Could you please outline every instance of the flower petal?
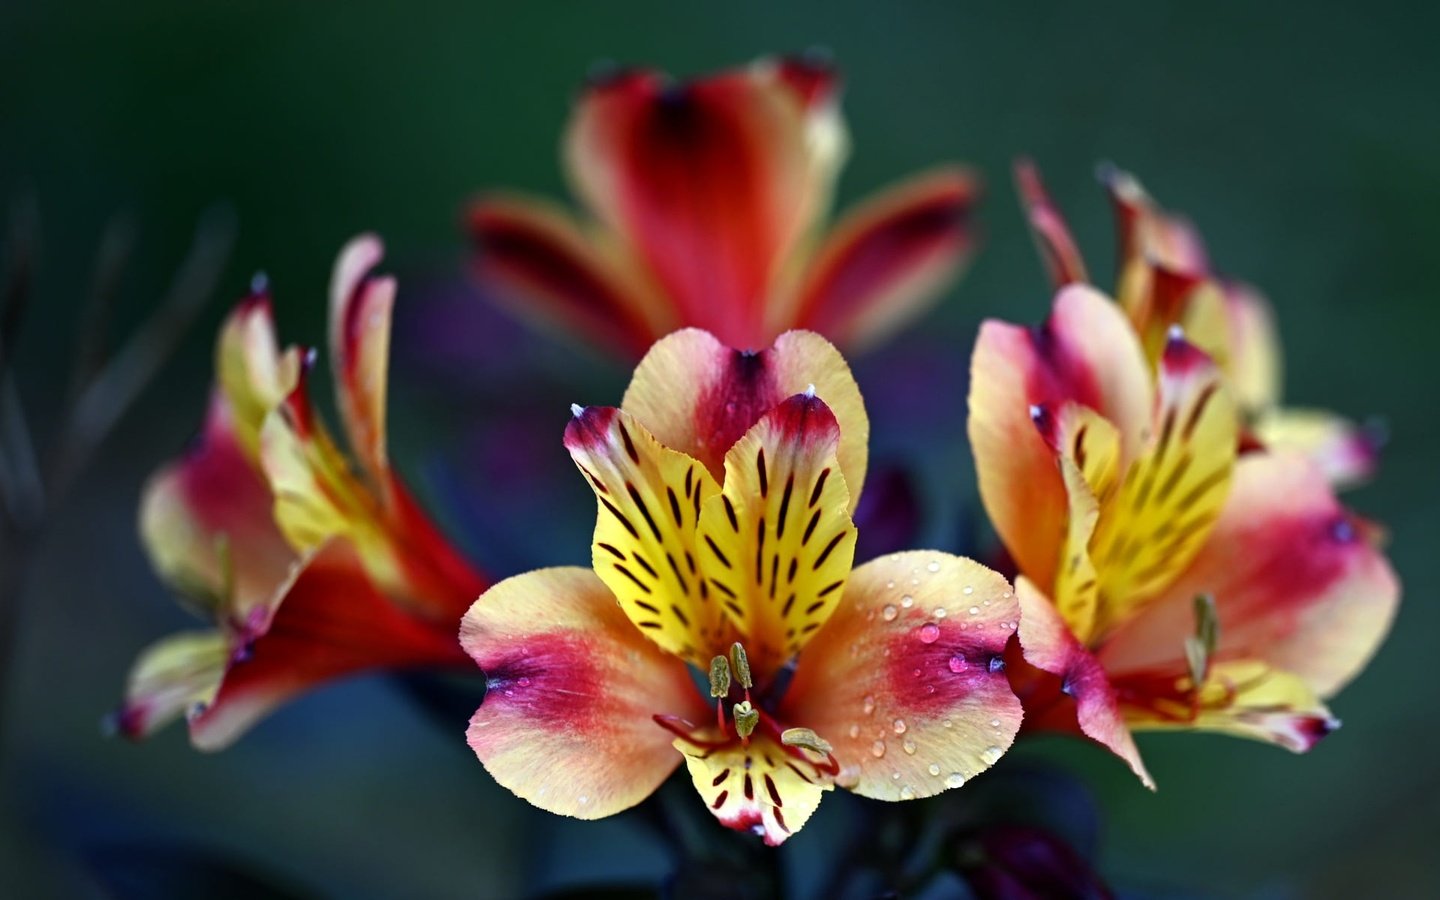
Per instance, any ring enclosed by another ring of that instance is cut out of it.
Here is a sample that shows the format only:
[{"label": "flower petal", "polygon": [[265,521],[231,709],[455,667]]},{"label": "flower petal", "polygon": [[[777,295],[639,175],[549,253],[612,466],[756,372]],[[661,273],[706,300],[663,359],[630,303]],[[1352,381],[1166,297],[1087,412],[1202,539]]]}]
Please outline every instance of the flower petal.
[{"label": "flower petal", "polygon": [[1248,285],[1232,282],[1224,285],[1225,309],[1229,351],[1226,368],[1233,390],[1242,409],[1252,414],[1271,408],[1279,401],[1281,390],[1281,354],[1272,310],[1267,300],[1256,290]]},{"label": "flower petal", "polygon": [[1127,763],[1142,783],[1153,790],[1155,785],[1144,765],[1119,707],[1116,693],[1099,661],[1075,638],[1050,602],[1029,579],[1022,576],[1016,582],[1015,591],[1019,599],[1020,612],[1019,641],[1025,662],[1060,679],[1059,689],[1063,697],[1047,697],[1047,709],[1034,708],[1027,697],[1027,715],[1036,717],[1032,727],[1047,728],[1060,727],[1057,717],[1069,724],[1070,716],[1083,734],[1110,750]]},{"label": "flower petal", "polygon": [[1020,609],[1009,585],[996,573],[972,561],[930,550],[884,556],[854,570],[836,612],[803,652],[782,706],[781,718],[805,725],[830,742],[841,768],[840,783],[865,796],[889,800],[929,796],[960,785],[993,764],[1010,745],[1021,723],[1021,708],[1007,681],[1002,656],[1020,618]]},{"label": "flower petal", "polygon": [[805,824],[832,785],[828,779],[789,749],[775,742],[770,736],[758,733],[743,747],[738,741],[716,748],[701,746],[682,738],[674,741],[674,746],[682,752],[697,791],[715,816],[728,828],[760,834],[769,846],[777,846]]},{"label": "flower petal", "polygon": [[703,505],[719,493],[719,486],[698,461],[661,445],[633,416],[614,408],[589,407],[578,411],[565,430],[565,445],[596,494],[598,509],[592,549],[594,569],[634,625],[661,647],[704,668],[715,654],[728,648],[731,631],[717,596],[705,579],[697,529]]},{"label": "flower petal", "polygon": [[384,256],[383,243],[375,236],[366,234],[352,240],[342,249],[333,271],[330,301],[329,343],[338,404],[351,449],[377,484],[387,481],[389,473],[386,444],[386,406],[390,328],[396,288],[394,277],[372,275]]},{"label": "flower petal", "polygon": [[859,500],[865,477],[870,427],[859,389],[847,363],[836,348],[818,334],[801,331],[783,333],[770,348],[755,353],[731,350],[709,333],[687,328],[658,341],[636,369],[621,406],[647,426],[664,445],[700,460],[718,481],[723,478],[726,452],[768,411],[788,397],[814,387],[816,395],[823,398],[839,422],[841,434],[840,465],[854,502]]},{"label": "flower petal", "polygon": [[273,497],[245,446],[241,424],[225,394],[217,391],[212,397],[202,435],[183,457],[157,472],[144,489],[140,512],[140,529],[149,557],[163,579],[212,615],[242,620],[271,601],[276,587],[284,581],[295,555],[272,519]]},{"label": "flower petal", "polygon": [[[1274,743],[1299,754],[1309,750],[1324,737],[1336,730],[1340,725],[1302,677],[1255,660],[1238,660],[1214,665],[1198,698],[1189,692],[1190,681],[1187,675],[1171,680],[1172,694],[1149,695],[1146,706],[1126,705],[1126,717],[1135,730],[1197,730],[1214,731]],[[1116,682],[1124,689],[1125,680]]]},{"label": "flower petal", "polygon": [[1159,599],[1109,641],[1101,654],[1108,670],[1121,673],[1179,664],[1184,637],[1194,631],[1190,602],[1202,592],[1214,597],[1219,625],[1219,658],[1259,660],[1304,678],[1321,698],[1332,696],[1364,667],[1390,628],[1398,603],[1399,583],[1384,556],[1364,538],[1364,528],[1335,499],[1322,471],[1300,457],[1247,453],[1236,466],[1231,494],[1203,549]]},{"label": "flower petal", "polygon": [[852,563],[857,532],[849,514],[851,498],[837,459],[841,434],[835,416],[818,396],[799,393],[768,412],[728,453],[722,496],[707,499],[701,511],[699,532],[705,546],[699,552],[701,567],[744,640],[759,684],[797,653],[826,622],[840,598]]},{"label": "flower petal", "polygon": [[253,294],[236,306],[226,318],[217,341],[215,365],[218,392],[223,394],[229,407],[231,425],[240,449],[247,458],[254,460],[258,457],[259,434],[268,414],[281,404],[298,382],[302,366],[300,351],[292,347],[281,352],[277,344],[271,304],[269,296],[262,291]]},{"label": "flower petal", "polygon": [[805,110],[785,80],[737,70],[678,85],[653,72],[629,71],[592,84],[577,106],[566,141],[566,159],[577,190],[598,217],[646,263],[686,323],[707,328],[733,347],[762,347],[771,337],[763,331],[764,306],[777,272],[818,212]]},{"label": "flower petal", "polygon": [[213,700],[228,661],[229,651],[226,636],[217,629],[179,633],[162,639],[143,650],[129,674],[124,703],[113,719],[116,731],[128,738],[137,740],[146,737],[200,705],[208,704]]},{"label": "flower petal", "polygon": [[470,745],[495,780],[530,803],[556,814],[592,819],[614,814],[647,798],[676,767],[681,759],[672,747],[673,735],[652,721],[654,714],[704,716],[710,712],[702,702],[683,663],[659,649],[628,622],[608,588],[590,570],[561,567],[531,572],[500,582],[477,601],[463,619],[460,642],[488,676],[488,695],[470,722],[467,737]]},{"label": "flower petal", "polygon": [[675,311],[660,300],[645,279],[622,261],[618,252],[607,252],[601,236],[584,234],[568,215],[543,202],[518,198],[488,197],[471,206],[466,223],[476,250],[472,267],[480,282],[518,313],[567,330],[591,344],[598,344],[632,359],[641,357],[653,342],[679,324]]},{"label": "flower petal", "polygon": [[1055,289],[1074,283],[1084,284],[1089,282],[1083,258],[1064,219],[1045,188],[1037,167],[1028,158],[1015,162],[1014,171],[1016,185],[1032,234]]},{"label": "flower petal", "polygon": [[1379,464],[1380,441],[1374,432],[1329,411],[1309,409],[1286,408],[1271,410],[1259,417],[1252,426],[1253,434],[1270,452],[1302,454],[1321,468],[1333,486],[1340,488],[1350,487],[1370,480]]},{"label": "flower petal", "polygon": [[822,245],[805,278],[793,314],[776,304],[771,322],[776,332],[793,323],[826,335],[838,343],[855,347],[872,346],[910,321],[935,300],[966,259],[974,244],[972,217],[978,189],[973,175],[954,167],[917,177],[874,197],[841,219]]},{"label": "flower petal", "polygon": [[1123,460],[1134,458],[1153,413],[1151,379],[1132,327],[1111,301],[1086,286],[1070,286],[1057,294],[1054,311],[1044,326],[1028,329],[991,320],[983,323],[972,359],[968,426],[983,503],[1002,540],[1024,573],[1041,584],[1053,585],[1066,518],[1067,500],[1054,455],[1032,420],[1032,407],[1056,412],[1065,402],[1076,402],[1093,409],[1114,425],[1119,433]]},{"label": "flower petal", "polygon": [[255,722],[281,703],[323,682],[369,670],[437,666],[466,666],[466,660],[454,638],[455,624],[448,620],[431,621],[409,615],[380,593],[365,574],[354,547],[344,540],[327,542],[295,570],[291,581],[280,589],[271,618],[247,624],[248,628],[234,636],[228,668],[212,702],[189,717],[191,742],[201,750],[217,750],[229,745]]},{"label": "flower petal", "polygon": [[1099,630],[1103,632],[1115,627],[1164,589],[1201,549],[1228,496],[1238,441],[1238,412],[1217,365],[1179,335],[1172,335],[1161,360],[1154,432],[1141,455],[1131,464],[1113,501],[1103,506],[1090,547],[1098,579],[1101,599]]}]

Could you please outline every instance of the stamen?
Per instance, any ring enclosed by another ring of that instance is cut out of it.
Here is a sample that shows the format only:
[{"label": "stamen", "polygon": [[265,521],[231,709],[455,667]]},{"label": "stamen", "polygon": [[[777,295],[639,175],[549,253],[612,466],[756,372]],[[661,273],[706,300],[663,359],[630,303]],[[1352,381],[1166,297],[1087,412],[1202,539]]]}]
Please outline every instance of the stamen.
[{"label": "stamen", "polygon": [[1192,688],[1198,695],[1208,675],[1210,662],[1218,643],[1219,624],[1213,596],[1208,594],[1199,594],[1193,601],[1196,629],[1194,634],[1184,639],[1184,650],[1192,683]]},{"label": "stamen", "polygon": [[709,672],[710,696],[714,698],[722,698],[728,695],[731,685],[731,672],[730,667],[725,656],[716,655],[712,660]]},{"label": "stamen", "polygon": [[747,692],[753,687],[753,682],[746,652],[740,642],[735,642],[732,646],[730,653],[730,658],[735,678]]},{"label": "stamen", "polygon": [[814,752],[821,755],[829,755],[833,749],[832,745],[817,734],[810,728],[787,728],[781,735],[781,742],[787,746],[800,747]]},{"label": "stamen", "polygon": [[759,723],[760,717],[760,711],[755,709],[749,701],[745,700],[734,704],[733,711],[736,731],[743,743],[748,746],[748,739]]}]

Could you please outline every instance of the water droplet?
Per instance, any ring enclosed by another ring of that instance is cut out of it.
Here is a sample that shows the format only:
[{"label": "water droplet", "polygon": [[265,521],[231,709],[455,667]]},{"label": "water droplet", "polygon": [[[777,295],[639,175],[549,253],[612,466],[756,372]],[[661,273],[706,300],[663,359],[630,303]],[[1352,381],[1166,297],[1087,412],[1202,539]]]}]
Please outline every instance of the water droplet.
[{"label": "water droplet", "polygon": [[910,739],[908,739],[903,742],[902,747],[904,751],[907,755],[914,755],[917,750],[917,745],[915,741]]},{"label": "water droplet", "polygon": [[943,618],[948,615],[948,611],[943,607],[936,607],[933,612],[933,615],[937,618]]},{"label": "water droplet", "polygon": [[523,676],[519,678],[518,677],[517,682],[518,686],[523,687],[528,687],[531,683],[531,678]]},{"label": "water droplet", "polygon": [[932,622],[928,622],[919,629],[919,638],[923,643],[928,644],[934,643],[940,637],[940,631],[939,626]]},{"label": "water droplet", "polygon": [[887,589],[891,589],[895,588],[896,584],[895,580],[889,580],[886,585]]},{"label": "water droplet", "polygon": [[940,563],[937,561],[931,561],[927,566],[927,570],[932,573],[937,573],[940,569]]},{"label": "water droplet", "polygon": [[873,622],[875,615],[875,611],[872,609],[867,612],[866,617],[867,622]]},{"label": "water droplet", "polygon": [[1001,723],[999,719],[992,719],[990,722],[990,727],[999,729]]},{"label": "water droplet", "polygon": [[971,595],[974,591],[974,587],[966,585],[962,590],[962,593],[966,595]]},{"label": "water droplet", "polygon": [[923,674],[923,670],[917,667],[912,670],[912,675],[917,678],[921,677]]},{"label": "water droplet", "polygon": [[941,771],[941,767],[937,764],[933,763],[927,768],[931,776],[939,776]]},{"label": "water droplet", "polygon": [[902,778],[902,774],[898,771],[894,771],[891,776],[893,781],[898,781]]},{"label": "water droplet", "polygon": [[970,615],[978,615],[980,611],[980,608],[976,606],[971,606],[968,611]]},{"label": "water droplet", "polygon": [[873,695],[865,695],[863,703],[864,714],[868,715],[873,714],[876,707],[876,702]]},{"label": "water droplet", "polygon": [[898,718],[893,721],[893,730],[897,735],[905,733],[907,726],[903,719]]},{"label": "water droplet", "polygon": [[858,737],[860,733],[860,727],[856,724],[852,724],[848,731],[849,736],[853,739]]},{"label": "water droplet", "polygon": [[986,607],[988,607],[991,605],[991,601],[989,599],[985,599],[982,605]]},{"label": "water droplet", "polygon": [[952,673],[958,674],[963,672],[967,669],[967,664],[963,656],[958,654],[951,657],[948,662],[948,667]]},{"label": "water droplet", "polygon": [[878,759],[884,757],[886,750],[885,741],[877,740],[872,744],[871,751],[873,756]]},{"label": "water droplet", "polygon": [[962,622],[960,626],[962,630],[968,630],[969,626],[968,623]]},{"label": "water droplet", "polygon": [[901,602],[901,606],[906,609],[912,608],[915,602],[913,596],[907,594],[902,597]]},{"label": "water droplet", "polygon": [[1004,751],[999,746],[990,746],[982,753],[982,757],[987,763],[992,765],[1002,756]]},{"label": "water droplet", "polygon": [[953,720],[947,718],[942,721],[942,726],[945,728],[951,728],[953,725]]},{"label": "water droplet", "polygon": [[926,695],[933,695],[936,691],[936,687],[932,684],[927,684],[925,688]]},{"label": "water droplet", "polygon": [[957,788],[963,785],[965,781],[964,775],[958,772],[954,772],[947,776],[946,781],[947,788]]},{"label": "water droplet", "polygon": [[578,804],[582,806],[588,805],[590,798],[586,795],[580,795],[577,799]]},{"label": "water droplet", "polygon": [[894,621],[898,615],[898,609],[893,605],[887,605],[882,609],[882,615],[885,621]]},{"label": "water droplet", "polygon": [[901,799],[908,800],[914,798],[914,791],[912,787],[907,785],[901,787],[900,795]]}]

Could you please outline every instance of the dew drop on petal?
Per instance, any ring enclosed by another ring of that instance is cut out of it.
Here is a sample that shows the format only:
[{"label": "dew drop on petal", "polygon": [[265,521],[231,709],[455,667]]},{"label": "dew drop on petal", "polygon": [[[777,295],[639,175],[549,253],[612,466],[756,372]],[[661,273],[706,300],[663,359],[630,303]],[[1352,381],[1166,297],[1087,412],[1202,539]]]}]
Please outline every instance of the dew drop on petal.
[{"label": "dew drop on petal", "polygon": [[903,734],[907,730],[907,726],[903,719],[898,718],[893,721],[893,729],[896,734]]},{"label": "dew drop on petal", "polygon": [[928,768],[930,775],[935,776],[939,776],[941,771],[941,767],[935,763],[931,763]]},{"label": "dew drop on petal", "polygon": [[518,686],[522,687],[528,687],[531,683],[531,678],[523,676],[519,678],[518,677],[517,682]]},{"label": "dew drop on petal", "polygon": [[900,795],[901,799],[908,800],[914,798],[914,791],[912,787],[908,785],[906,785],[901,788]]},{"label": "dew drop on petal", "polygon": [[912,608],[915,602],[913,596],[906,594],[901,598],[901,606],[907,609]]},{"label": "dew drop on petal", "polygon": [[586,795],[580,795],[577,799],[578,804],[582,806],[588,805],[590,798]]},{"label": "dew drop on petal", "polygon": [[874,713],[876,706],[875,698],[871,695],[866,695],[863,702],[864,704],[864,712],[866,715],[870,715]]},{"label": "dew drop on petal", "polygon": [[852,724],[848,731],[849,736],[853,739],[858,737],[860,733],[860,728],[858,724]]},{"label": "dew drop on petal", "polygon": [[893,771],[891,777],[893,781],[898,781],[902,778],[902,774],[898,771]]},{"label": "dew drop on petal", "polygon": [[919,630],[919,637],[922,642],[926,644],[934,643],[940,637],[940,629],[935,623],[930,622],[923,625]]},{"label": "dew drop on petal", "polygon": [[965,781],[964,775],[958,772],[954,772],[947,776],[946,781],[947,787],[953,788],[957,788],[963,785]]},{"label": "dew drop on petal", "polygon": [[982,758],[989,764],[993,765],[1003,754],[1002,748],[995,746],[990,746],[982,754]]},{"label": "dew drop on petal", "polygon": [[966,585],[962,590],[962,593],[966,595],[971,595],[974,591],[974,587]]},{"label": "dew drop on petal", "polygon": [[980,608],[976,606],[971,606],[968,611],[970,615],[978,615],[980,611]]},{"label": "dew drop on petal", "polygon": [[1001,724],[1000,719],[992,719],[989,724],[993,728],[999,728]]},{"label": "dew drop on petal", "polygon": [[951,728],[953,725],[953,720],[947,718],[942,721],[942,726],[946,728]]},{"label": "dew drop on petal", "polygon": [[967,669],[967,664],[963,657],[957,654],[951,657],[948,662],[948,667],[952,673],[958,674],[963,672]]},{"label": "dew drop on petal", "polygon": [[939,572],[941,567],[939,561],[932,561],[926,567],[929,572],[934,573]]},{"label": "dew drop on petal", "polygon": [[933,612],[934,618],[944,618],[949,612],[943,607],[937,607]]},{"label": "dew drop on petal", "polygon": [[917,745],[915,741],[907,738],[902,744],[902,748],[907,755],[914,755],[917,750]]},{"label": "dew drop on petal", "polygon": [[893,605],[887,605],[882,609],[882,615],[885,621],[894,621],[898,615],[898,609]]},{"label": "dew drop on petal", "polygon": [[882,758],[885,754],[886,750],[886,746],[884,742],[877,739],[872,745],[871,750],[872,755],[876,758]]},{"label": "dew drop on petal", "polygon": [[895,580],[889,580],[886,585],[887,589],[891,589],[895,588],[896,584]]}]

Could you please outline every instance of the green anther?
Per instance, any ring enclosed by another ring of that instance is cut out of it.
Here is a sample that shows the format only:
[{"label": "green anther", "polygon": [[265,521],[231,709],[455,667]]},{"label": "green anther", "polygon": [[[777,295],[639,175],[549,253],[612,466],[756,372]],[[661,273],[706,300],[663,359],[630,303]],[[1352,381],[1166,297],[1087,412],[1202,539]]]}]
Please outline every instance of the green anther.
[{"label": "green anther", "polygon": [[784,731],[781,736],[782,743],[787,746],[797,746],[814,752],[823,755],[829,754],[833,749],[832,745],[809,728],[791,728]]},{"label": "green anther", "polygon": [[1194,599],[1194,609],[1196,628],[1194,635],[1185,637],[1184,649],[1193,685],[1196,690],[1203,684],[1208,674],[1210,658],[1215,651],[1218,641],[1219,625],[1213,597],[1208,594],[1201,594]]},{"label": "green anther", "polygon": [[755,709],[749,701],[740,701],[734,705],[733,710],[736,731],[742,739],[748,739],[758,724],[760,715],[759,711]]},{"label": "green anther", "polygon": [[753,682],[746,652],[740,642],[736,642],[731,646],[730,657],[735,677],[744,689],[748,690],[753,687]]},{"label": "green anther", "polygon": [[725,656],[717,655],[712,660],[709,672],[710,694],[712,698],[722,698],[728,695],[731,684],[731,671]]}]

